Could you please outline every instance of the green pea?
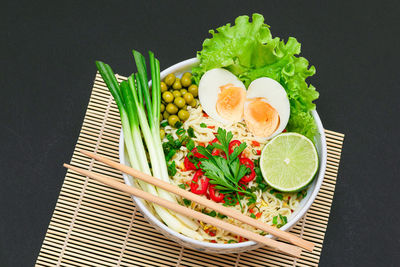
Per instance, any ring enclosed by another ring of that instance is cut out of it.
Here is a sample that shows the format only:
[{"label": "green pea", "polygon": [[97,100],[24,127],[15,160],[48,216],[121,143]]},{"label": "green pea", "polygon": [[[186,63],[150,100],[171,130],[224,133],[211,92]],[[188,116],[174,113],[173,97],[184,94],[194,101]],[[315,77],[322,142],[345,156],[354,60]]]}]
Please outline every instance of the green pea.
[{"label": "green pea", "polygon": [[174,98],[181,97],[181,95],[180,91],[176,90],[175,90],[172,92],[174,96]]},{"label": "green pea", "polygon": [[194,84],[193,84],[188,88],[188,92],[192,94],[194,96],[192,97],[197,97],[198,95],[198,86]]},{"label": "green pea", "polygon": [[180,92],[183,97],[187,92],[187,90],[185,89],[181,89]]},{"label": "green pea", "polygon": [[165,131],[166,130],[162,129],[160,131],[160,136],[161,140],[164,139],[165,135]]},{"label": "green pea", "polygon": [[192,84],[191,79],[191,78],[187,76],[183,76],[181,79],[181,83],[183,87],[188,87]]},{"label": "green pea", "polygon": [[177,115],[171,115],[170,117],[169,115],[168,121],[169,125],[173,127],[174,127],[177,122],[180,121],[180,120]]},{"label": "green pea", "polygon": [[189,104],[194,100],[194,98],[192,94],[190,93],[186,93],[183,97],[186,103]]},{"label": "green pea", "polygon": [[179,90],[183,87],[182,86],[181,82],[179,78],[176,78],[174,84],[173,82],[172,88],[175,90]]},{"label": "green pea", "polygon": [[173,102],[174,98],[173,94],[170,92],[167,91],[163,93],[162,96],[163,100],[167,103],[169,103]]},{"label": "green pea", "polygon": [[161,113],[165,111],[165,106],[166,105],[162,104],[160,106],[160,111]]},{"label": "green pea", "polygon": [[163,116],[163,117],[166,121],[169,117],[171,115],[166,111],[164,111]]},{"label": "green pea", "polygon": [[178,98],[175,98],[174,103],[178,108],[183,108],[185,105],[186,104],[184,98],[180,97],[176,97]]},{"label": "green pea", "polygon": [[197,105],[197,101],[195,98],[189,105],[193,108],[195,108]]},{"label": "green pea", "polygon": [[185,72],[182,76],[182,77],[186,77],[191,78],[192,76],[193,75],[189,72]]},{"label": "green pea", "polygon": [[170,114],[176,114],[178,111],[178,107],[175,105],[171,103],[169,103],[166,107],[166,111]]},{"label": "green pea", "polygon": [[168,74],[164,80],[164,82],[165,82],[167,86],[172,86],[174,83],[176,79],[175,75],[171,73],[172,74]]},{"label": "green pea", "polygon": [[161,91],[162,93],[168,90],[168,88],[166,84],[167,83],[161,82],[161,86],[160,84],[161,88]]},{"label": "green pea", "polygon": [[187,120],[189,117],[189,112],[185,110],[180,110],[178,113],[179,120],[180,119],[183,121]]}]

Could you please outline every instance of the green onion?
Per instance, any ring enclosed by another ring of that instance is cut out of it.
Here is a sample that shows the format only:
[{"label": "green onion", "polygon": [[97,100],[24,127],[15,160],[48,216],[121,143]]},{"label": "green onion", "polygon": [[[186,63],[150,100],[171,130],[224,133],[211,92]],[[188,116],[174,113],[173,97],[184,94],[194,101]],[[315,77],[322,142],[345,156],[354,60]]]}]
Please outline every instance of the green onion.
[{"label": "green onion", "polygon": [[[169,182],[168,171],[159,134],[159,119],[161,100],[159,69],[159,63],[150,52],[150,61],[151,73],[154,84],[151,97],[149,91],[147,77],[146,65],[144,57],[138,52],[133,51],[138,71],[138,73],[129,77],[128,81],[123,82],[119,85],[110,66],[97,60],[96,65],[103,79],[116,102],[120,113],[122,128],[125,142],[131,166],[143,172]],[[157,205],[153,205],[155,211],[162,220],[172,229],[196,239],[201,239],[200,235],[195,231],[198,227],[192,220],[188,218],[170,211]],[[177,203],[175,196],[165,191],[139,180],[138,183],[143,190],[152,194]],[[151,166],[158,166],[151,171],[146,155],[147,151],[151,162]],[[146,149],[142,141],[142,134],[146,144]]]},{"label": "green onion", "polygon": [[191,127],[189,127],[187,131],[187,132],[189,136],[189,137],[194,138],[196,138],[196,135],[194,133],[194,129]]},{"label": "green onion", "polygon": [[205,123],[201,123],[200,126],[202,128],[207,128],[207,125]]},{"label": "green onion", "polygon": [[272,223],[275,225],[277,225],[278,221],[278,216],[274,216],[273,219]]}]

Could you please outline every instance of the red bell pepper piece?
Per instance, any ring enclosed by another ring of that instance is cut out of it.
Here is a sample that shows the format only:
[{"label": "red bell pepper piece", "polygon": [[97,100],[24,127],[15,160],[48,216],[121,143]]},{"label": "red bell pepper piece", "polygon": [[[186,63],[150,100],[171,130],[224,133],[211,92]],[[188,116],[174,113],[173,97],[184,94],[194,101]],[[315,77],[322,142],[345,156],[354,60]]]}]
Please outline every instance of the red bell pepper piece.
[{"label": "red bell pepper piece", "polygon": [[190,186],[191,190],[191,192],[200,195],[202,195],[206,193],[209,183],[209,178],[208,178],[202,174],[204,173],[200,170],[197,170],[193,178],[192,179]]},{"label": "red bell pepper piece", "polygon": [[252,145],[256,147],[260,146],[260,143],[254,140],[252,141]]},{"label": "red bell pepper piece", "polygon": [[196,166],[191,162],[190,161],[188,157],[186,156],[184,160],[184,164],[186,172],[187,171],[192,170],[196,170]]},{"label": "red bell pepper piece", "polygon": [[[216,192],[215,185],[213,184],[212,183],[209,187],[209,193],[210,197],[213,201],[217,202],[217,203],[222,201],[224,199],[225,195],[221,193],[220,194],[217,190]],[[218,194],[216,193],[218,192]]]},{"label": "red bell pepper piece", "polygon": [[[232,140],[229,144],[229,154],[232,154],[234,150],[235,147],[240,145],[242,143],[238,140]],[[239,159],[242,155],[242,154],[241,152],[239,155]]]},{"label": "red bell pepper piece", "polygon": [[244,165],[250,169],[251,171],[251,173],[247,175],[246,175],[239,181],[242,183],[248,183],[254,179],[256,175],[254,168],[254,164],[250,159],[246,158],[241,158],[240,161],[240,163]]}]

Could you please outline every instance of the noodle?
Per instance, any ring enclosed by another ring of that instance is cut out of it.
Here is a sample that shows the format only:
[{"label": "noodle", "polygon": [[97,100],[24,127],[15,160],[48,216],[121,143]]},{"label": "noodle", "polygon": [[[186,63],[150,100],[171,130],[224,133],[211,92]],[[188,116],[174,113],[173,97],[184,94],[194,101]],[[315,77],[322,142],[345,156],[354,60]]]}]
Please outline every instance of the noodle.
[{"label": "noodle", "polygon": [[[182,127],[186,130],[192,127],[196,136],[193,140],[196,146],[202,144],[206,144],[212,141],[215,137],[218,128],[221,127],[233,133],[233,140],[239,140],[246,143],[247,147],[243,152],[244,156],[254,161],[260,157],[257,152],[266,144],[266,140],[254,137],[243,123],[239,122],[228,126],[222,124],[208,116],[204,116],[200,105],[196,108],[187,107],[190,115],[189,119],[185,121]],[[259,189],[254,192],[256,196],[256,204],[247,205],[248,199],[241,199],[242,211],[239,205],[228,207],[250,215],[249,210],[253,209],[260,215],[257,219],[268,224],[273,225],[274,217],[286,216],[288,219],[298,206],[301,199],[297,193],[281,193],[282,199],[278,198],[269,187],[263,192]],[[221,243],[227,243],[244,241],[231,233],[199,221],[200,226],[197,232],[207,241]],[[173,184],[177,185],[184,184],[189,184],[193,177],[195,171],[185,171],[184,163],[184,159],[188,151],[186,147],[182,146],[180,150],[173,156],[172,160],[174,160],[177,167],[177,173],[171,178]],[[267,234],[253,227],[231,218],[225,216],[222,220],[248,230],[262,234]],[[191,201],[191,203],[189,207],[197,211],[209,213],[211,210]],[[170,134],[177,140],[176,129],[166,125],[165,130],[166,134]],[[254,180],[248,183],[248,187],[256,186],[257,184]],[[208,127],[201,127],[201,124],[206,124]],[[178,198],[181,204],[183,200]],[[281,219],[278,220],[282,224]]]}]

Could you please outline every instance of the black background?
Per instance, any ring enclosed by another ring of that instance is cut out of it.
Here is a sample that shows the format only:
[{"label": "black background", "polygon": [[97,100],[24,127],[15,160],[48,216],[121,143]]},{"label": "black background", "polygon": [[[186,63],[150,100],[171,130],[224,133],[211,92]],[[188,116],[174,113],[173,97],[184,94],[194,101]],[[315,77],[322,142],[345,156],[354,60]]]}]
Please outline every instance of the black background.
[{"label": "black background", "polygon": [[321,266],[394,266],[400,262],[399,203],[400,156],[399,151],[400,71],[399,4],[395,1],[389,2],[374,1],[374,5],[363,1],[230,1],[116,2],[60,1],[17,3],[5,2],[0,5],[0,30],[1,34],[0,61],[0,145],[0,212],[0,266],[32,266],[36,259],[61,187],[66,170],[62,166],[62,162],[69,162],[81,127],[96,70],[94,60],[100,59],[111,64],[116,72],[126,76],[135,70],[131,49],[142,51],[153,50],[160,60],[162,69],[184,59],[193,57],[208,34],[208,30],[232,21],[239,15],[257,12],[264,15],[274,35],[285,39],[294,35],[302,44],[302,53],[317,69],[317,74],[309,80],[320,92],[317,108],[325,128],[341,132],[346,135],[334,201],[320,262]]}]

